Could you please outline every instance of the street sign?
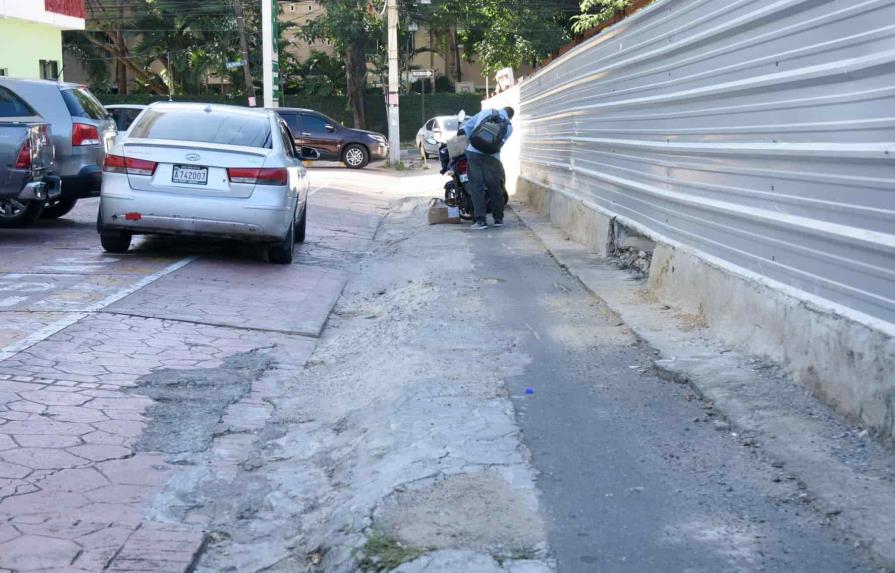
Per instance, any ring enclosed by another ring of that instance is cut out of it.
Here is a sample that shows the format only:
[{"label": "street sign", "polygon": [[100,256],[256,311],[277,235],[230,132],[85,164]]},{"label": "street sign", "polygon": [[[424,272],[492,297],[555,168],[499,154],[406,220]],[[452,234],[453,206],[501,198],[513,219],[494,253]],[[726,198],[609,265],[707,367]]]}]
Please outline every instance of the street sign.
[{"label": "street sign", "polygon": [[412,78],[430,78],[434,76],[434,71],[430,69],[423,70],[410,70],[410,74]]},{"label": "street sign", "polygon": [[243,62],[239,61],[235,61],[233,62],[226,62],[225,65],[226,69],[230,70],[237,69],[243,66]]}]

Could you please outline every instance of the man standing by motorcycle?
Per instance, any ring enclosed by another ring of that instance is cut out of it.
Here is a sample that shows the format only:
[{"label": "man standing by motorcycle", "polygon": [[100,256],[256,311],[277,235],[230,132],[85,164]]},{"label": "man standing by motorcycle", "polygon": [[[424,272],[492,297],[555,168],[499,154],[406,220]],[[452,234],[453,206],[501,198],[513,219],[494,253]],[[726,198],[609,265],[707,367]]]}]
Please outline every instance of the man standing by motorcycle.
[{"label": "man standing by motorcycle", "polygon": [[486,192],[491,205],[491,210],[495,226],[503,226],[504,199],[502,195],[504,172],[500,159],[500,149],[513,132],[512,120],[514,113],[513,107],[506,107],[500,110],[486,109],[467,120],[462,129],[468,137],[469,143],[466,152],[469,180],[466,186],[473,201],[475,222],[471,228],[475,230],[488,229],[486,216],[487,212]]}]

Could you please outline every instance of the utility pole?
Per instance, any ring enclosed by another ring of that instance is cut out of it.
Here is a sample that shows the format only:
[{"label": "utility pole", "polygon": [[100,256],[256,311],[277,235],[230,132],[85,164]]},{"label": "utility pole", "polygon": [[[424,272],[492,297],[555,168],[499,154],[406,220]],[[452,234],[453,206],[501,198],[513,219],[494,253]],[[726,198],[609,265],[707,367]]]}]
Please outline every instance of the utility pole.
[{"label": "utility pole", "polygon": [[250,70],[248,49],[245,28],[245,21],[243,11],[242,0],[234,0],[234,6],[240,38],[240,46],[242,54],[244,78],[246,86],[246,92],[249,107],[254,107],[257,105],[255,91]]},{"label": "utility pole", "polygon": [[279,90],[278,57],[274,35],[277,14],[273,11],[273,5],[277,0],[262,0],[262,35],[263,69],[264,107],[271,108],[279,105]]},{"label": "utility pole", "polygon": [[388,107],[389,141],[390,150],[389,160],[392,165],[400,164],[400,131],[399,108],[399,79],[398,56],[398,11],[397,0],[387,0],[388,48],[389,75],[388,80]]},{"label": "utility pole", "polygon": [[168,82],[168,92],[169,101],[173,101],[174,77],[173,79],[172,71],[170,51],[167,51],[166,54],[167,72]]}]

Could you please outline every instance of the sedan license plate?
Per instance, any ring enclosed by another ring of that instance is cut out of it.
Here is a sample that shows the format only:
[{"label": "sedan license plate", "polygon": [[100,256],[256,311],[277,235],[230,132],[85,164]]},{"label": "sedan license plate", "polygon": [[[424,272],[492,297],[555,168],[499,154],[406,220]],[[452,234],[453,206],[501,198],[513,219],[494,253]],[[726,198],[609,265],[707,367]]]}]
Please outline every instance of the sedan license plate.
[{"label": "sedan license plate", "polygon": [[172,173],[172,182],[177,183],[199,185],[207,185],[208,179],[208,168],[195,166],[183,165],[174,165]]}]

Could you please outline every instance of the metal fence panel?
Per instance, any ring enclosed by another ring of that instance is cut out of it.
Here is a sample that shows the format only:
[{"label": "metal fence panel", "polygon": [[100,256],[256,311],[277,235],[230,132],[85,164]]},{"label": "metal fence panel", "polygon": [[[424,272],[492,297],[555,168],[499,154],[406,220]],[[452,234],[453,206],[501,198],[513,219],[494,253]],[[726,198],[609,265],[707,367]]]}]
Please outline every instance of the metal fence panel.
[{"label": "metal fence panel", "polygon": [[611,214],[622,216],[662,238],[685,244],[732,264],[882,320],[895,324],[895,0],[662,0],[560,58],[521,85],[522,135],[521,172],[526,179],[587,199]]}]

